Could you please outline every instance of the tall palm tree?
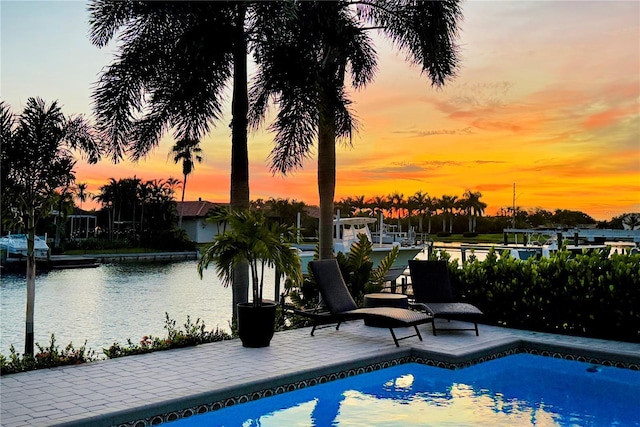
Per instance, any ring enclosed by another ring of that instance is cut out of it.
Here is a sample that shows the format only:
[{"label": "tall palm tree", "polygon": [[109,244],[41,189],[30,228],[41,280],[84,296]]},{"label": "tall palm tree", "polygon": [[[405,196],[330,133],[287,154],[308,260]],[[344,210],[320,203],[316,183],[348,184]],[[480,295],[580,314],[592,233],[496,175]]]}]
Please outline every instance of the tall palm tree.
[{"label": "tall palm tree", "polygon": [[[192,139],[199,140],[210,131],[212,124],[221,118],[226,88],[232,86],[231,119],[231,171],[230,204],[233,209],[247,209],[249,205],[249,170],[247,136],[248,93],[247,54],[266,38],[261,32],[271,30],[271,15],[278,18],[290,2],[252,2],[246,1],[224,2],[180,2],[92,0],[89,5],[91,41],[98,47],[104,47],[118,35],[118,53],[115,60],[100,76],[93,97],[98,126],[108,138],[112,160],[117,161],[127,155],[137,161],[158,145],[163,132],[172,128],[175,140]],[[247,265],[235,272],[233,290],[233,304],[247,301],[249,278]]]},{"label": "tall palm tree", "polygon": [[[175,164],[182,162],[183,181],[182,188],[181,202],[184,202],[188,176],[192,173],[196,162],[201,163],[203,159],[201,154],[202,150],[199,146],[199,140],[191,139],[181,139],[172,148],[169,155],[172,156]],[[182,208],[179,213],[178,227],[181,228],[182,224]]]},{"label": "tall palm tree", "polygon": [[367,31],[375,29],[390,39],[399,50],[405,53],[409,62],[419,64],[434,85],[440,86],[455,73],[457,65],[457,48],[454,42],[461,13],[458,0],[430,1],[400,0],[373,0],[356,5],[348,0],[328,2],[295,2],[296,10],[294,18],[281,21],[269,36],[279,41],[257,51],[258,62],[271,65],[261,67],[258,71],[260,86],[252,95],[254,110],[252,118],[262,118],[270,99],[274,99],[280,108],[272,127],[275,131],[275,146],[271,154],[272,170],[285,174],[302,166],[302,161],[309,155],[316,137],[318,158],[318,188],[320,204],[319,238],[321,259],[330,258],[332,254],[332,224],[336,177],[336,139],[350,142],[352,133],[357,130],[357,123],[352,114],[345,79],[349,78],[353,89],[360,89],[373,80],[377,66],[376,52]]},{"label": "tall palm tree", "polygon": [[34,314],[35,302],[36,262],[34,249],[36,228],[40,220],[49,216],[59,197],[59,190],[68,189],[75,180],[74,168],[76,161],[73,155],[75,150],[83,155],[90,164],[96,163],[101,157],[101,144],[86,120],[82,116],[66,118],[55,100],[50,104],[39,98],[29,98],[21,114],[17,116],[12,113],[8,105],[0,100],[0,146],[2,162],[2,205],[8,205],[16,209],[16,214],[26,230],[27,238],[26,291],[25,355],[34,355]]}]

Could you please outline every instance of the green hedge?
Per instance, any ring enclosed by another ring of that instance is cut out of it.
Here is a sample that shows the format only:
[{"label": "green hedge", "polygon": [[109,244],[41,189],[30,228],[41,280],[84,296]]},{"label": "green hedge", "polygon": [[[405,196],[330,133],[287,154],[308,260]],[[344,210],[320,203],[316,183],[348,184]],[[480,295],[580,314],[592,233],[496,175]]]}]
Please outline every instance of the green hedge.
[{"label": "green hedge", "polygon": [[484,261],[468,260],[460,269],[454,261],[449,263],[452,283],[458,298],[475,304],[485,312],[488,323],[515,328],[637,342],[640,342],[640,254],[610,254],[607,250],[574,255],[567,251],[559,251],[548,257],[523,261],[512,258],[506,253],[499,256],[492,250]]}]

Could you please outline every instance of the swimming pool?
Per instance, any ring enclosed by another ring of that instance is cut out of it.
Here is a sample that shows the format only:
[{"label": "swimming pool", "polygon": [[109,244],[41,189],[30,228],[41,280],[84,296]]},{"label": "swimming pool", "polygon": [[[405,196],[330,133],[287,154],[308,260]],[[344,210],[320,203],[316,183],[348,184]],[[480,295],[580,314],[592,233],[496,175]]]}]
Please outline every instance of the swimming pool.
[{"label": "swimming pool", "polygon": [[579,362],[527,354],[517,354],[458,370],[451,370],[413,363],[400,365],[303,389],[229,407],[216,411],[190,417],[168,424],[175,427],[216,426],[268,427],[273,426],[471,426],[640,426],[640,372]]}]

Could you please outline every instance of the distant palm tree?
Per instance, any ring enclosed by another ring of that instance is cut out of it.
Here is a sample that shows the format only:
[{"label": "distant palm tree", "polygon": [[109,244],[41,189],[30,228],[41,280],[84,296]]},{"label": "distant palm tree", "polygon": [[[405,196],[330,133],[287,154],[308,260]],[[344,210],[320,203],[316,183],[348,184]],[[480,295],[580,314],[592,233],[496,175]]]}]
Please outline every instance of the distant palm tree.
[{"label": "distant palm tree", "polygon": [[[379,221],[380,215],[384,213],[388,208],[388,202],[386,197],[378,195],[373,197],[367,201],[367,205],[371,212],[374,217]],[[376,229],[379,227],[376,221]]]},{"label": "distant palm tree", "polygon": [[90,195],[86,190],[87,190],[88,184],[86,183],[78,183],[76,187],[75,196],[80,202],[80,209],[82,209],[83,204],[87,199]]},{"label": "distant palm tree", "polygon": [[99,202],[107,211],[108,219],[108,232],[109,240],[113,240],[113,233],[115,217],[115,210],[117,199],[117,180],[113,177],[109,179],[109,183],[99,187],[99,193],[93,196],[94,200]]},{"label": "distant palm tree", "polygon": [[175,198],[176,189],[180,187],[181,181],[173,177],[169,177],[166,181],[163,182],[163,186],[166,188],[168,196],[172,199],[176,199]]},{"label": "distant palm tree", "polygon": [[447,231],[446,230],[446,225],[447,217],[449,220],[449,233],[452,233],[453,215],[453,211],[456,207],[457,200],[457,196],[443,195],[439,202],[439,206],[442,212],[443,216],[443,232]]},{"label": "distant palm tree", "polygon": [[431,234],[432,226],[432,216],[436,213],[438,208],[437,203],[437,198],[434,198],[428,197],[426,201],[426,212],[428,223],[427,231],[430,235]]},{"label": "distant palm tree", "polygon": [[418,214],[419,221],[419,225],[418,229],[421,234],[423,231],[423,220],[426,213],[428,209],[428,203],[429,197],[427,193],[423,193],[421,189],[412,196],[409,197]]},{"label": "distant palm tree", "polygon": [[[183,178],[181,202],[184,202],[187,184],[187,177],[193,172],[196,162],[201,163],[203,159],[201,154],[202,150],[199,146],[199,139],[180,139],[172,148],[169,155],[172,156],[175,164],[182,162],[182,166]],[[179,213],[178,229],[182,227],[182,208]]]},{"label": "distant palm tree", "polygon": [[340,201],[335,203],[335,207],[340,210],[341,216],[349,217],[353,215],[355,211],[354,199],[350,197],[346,197],[341,199]]},{"label": "distant palm tree", "polygon": [[397,217],[398,225],[398,231],[401,231],[401,210],[404,205],[404,194],[400,193],[396,191],[388,196],[388,201],[389,205],[393,211],[395,211]]},{"label": "distant palm tree", "polygon": [[478,216],[482,216],[487,205],[479,200],[483,195],[479,192],[473,192],[467,188],[460,202],[462,209],[469,217],[469,232],[476,232],[477,218]]},{"label": "distant palm tree", "polygon": [[365,195],[361,195],[354,198],[353,199],[353,204],[355,208],[360,216],[367,208],[367,204],[365,200]]}]

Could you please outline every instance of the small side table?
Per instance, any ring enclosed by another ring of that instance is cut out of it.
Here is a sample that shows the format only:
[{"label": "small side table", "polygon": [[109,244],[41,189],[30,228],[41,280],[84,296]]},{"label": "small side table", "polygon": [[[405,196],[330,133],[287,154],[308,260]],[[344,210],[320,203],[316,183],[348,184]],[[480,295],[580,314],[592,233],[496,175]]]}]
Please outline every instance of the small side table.
[{"label": "small side table", "polygon": [[[373,293],[364,295],[364,308],[379,307],[387,307],[408,308],[408,295],[391,293]],[[364,323],[368,326],[381,327],[375,319],[365,319]]]}]

